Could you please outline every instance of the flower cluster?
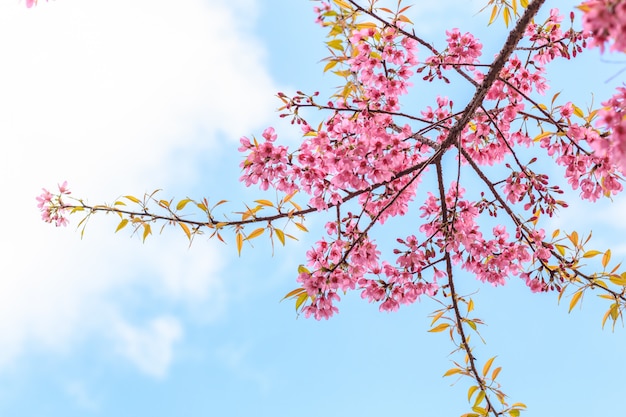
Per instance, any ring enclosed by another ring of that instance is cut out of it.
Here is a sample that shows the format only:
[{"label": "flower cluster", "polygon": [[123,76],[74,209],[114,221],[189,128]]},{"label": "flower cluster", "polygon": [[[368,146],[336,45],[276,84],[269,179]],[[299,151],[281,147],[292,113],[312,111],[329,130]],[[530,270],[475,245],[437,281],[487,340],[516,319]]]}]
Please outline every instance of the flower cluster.
[{"label": "flower cluster", "polygon": [[67,180],[58,186],[59,194],[53,194],[46,189],[42,189],[42,194],[35,198],[38,202],[37,206],[41,211],[42,219],[46,222],[51,223],[55,223],[56,226],[65,226],[68,224],[68,220],[66,216],[66,211],[61,197],[71,194],[67,185]]},{"label": "flower cluster", "polygon": [[36,5],[38,0],[26,0],[26,6],[27,8],[31,8],[34,5]]},{"label": "flower cluster", "polygon": [[598,138],[591,144],[595,151],[597,156],[601,158],[608,158],[612,164],[618,166],[622,173],[626,174],[626,87],[618,87],[616,93],[608,100],[602,103],[604,107],[598,111],[597,126],[606,128],[608,132],[608,138]]},{"label": "flower cluster", "polygon": [[[532,43],[533,47],[531,48],[537,51],[532,57],[535,63],[544,65],[558,57],[569,59],[576,56],[583,51],[583,48],[587,46],[586,40],[589,34],[582,31],[576,31],[571,28],[564,32],[561,26],[563,16],[559,15],[559,10],[554,8],[550,10],[550,14],[546,21],[542,24],[530,23],[526,29],[525,34]],[[570,15],[570,19],[573,23],[574,16],[573,11]]]},{"label": "flower cluster", "polygon": [[626,52],[626,12],[626,3],[622,0],[591,0],[583,3],[579,8],[584,11],[583,22],[583,28],[591,34],[590,46],[595,47],[599,47],[603,52],[606,43],[611,43],[610,48],[611,51],[617,51]]}]

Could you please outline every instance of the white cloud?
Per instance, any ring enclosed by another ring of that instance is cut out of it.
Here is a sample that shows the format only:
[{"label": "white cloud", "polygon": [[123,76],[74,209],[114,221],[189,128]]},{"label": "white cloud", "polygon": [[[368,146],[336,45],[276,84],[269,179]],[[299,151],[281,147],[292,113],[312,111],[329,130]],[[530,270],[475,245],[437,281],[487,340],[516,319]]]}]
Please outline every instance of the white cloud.
[{"label": "white cloud", "polygon": [[118,322],[115,327],[115,331],[119,344],[117,351],[129,360],[143,372],[151,376],[159,378],[164,377],[173,359],[173,346],[182,336],[183,331],[180,323],[172,317],[159,317],[154,319],[144,328],[140,328],[123,321]]},{"label": "white cloud", "polygon": [[[136,240],[113,234],[115,219],[99,216],[91,221],[83,241],[73,229],[57,229],[40,221],[34,198],[43,186],[52,188],[56,182],[68,180],[76,197],[88,197],[91,202],[109,201],[126,192],[139,194],[162,186],[169,191],[200,182],[197,157],[210,154],[219,146],[218,133],[238,141],[239,136],[260,129],[274,116],[274,92],[279,90],[266,71],[263,48],[250,29],[255,12],[253,0],[210,1],[194,0],[55,0],[28,10],[16,1],[0,3],[0,54],[4,62],[0,69],[0,177],[3,181],[0,215],[4,222],[0,242],[3,273],[0,280],[0,366],[7,366],[29,350],[68,352],[84,339],[100,334],[125,313],[121,294],[138,293],[203,308],[204,319],[214,319],[223,309],[227,298],[219,276],[225,258],[222,248],[199,239],[189,251],[184,241],[165,237],[143,245]],[[152,331],[173,341],[175,332],[160,322]],[[129,344],[132,337],[122,331],[118,335]]]},{"label": "white cloud", "polygon": [[66,393],[77,407],[83,410],[90,411],[98,411],[100,408],[100,404],[98,400],[93,397],[93,396],[89,391],[85,383],[81,381],[73,380],[75,381],[68,382],[65,386],[65,391]]}]

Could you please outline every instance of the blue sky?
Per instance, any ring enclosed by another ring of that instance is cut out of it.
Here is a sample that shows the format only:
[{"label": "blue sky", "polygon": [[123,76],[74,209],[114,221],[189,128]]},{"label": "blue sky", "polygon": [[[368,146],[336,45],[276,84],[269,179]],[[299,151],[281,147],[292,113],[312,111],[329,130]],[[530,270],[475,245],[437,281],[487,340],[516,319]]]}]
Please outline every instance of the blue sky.
[{"label": "blue sky", "polygon": [[[296,270],[322,223],[321,219],[310,219],[311,234],[274,252],[261,238],[238,259],[234,246],[198,238],[190,249],[181,233],[169,231],[144,243],[121,232],[114,236],[115,218],[96,216],[88,226],[83,240],[73,227],[58,229],[40,221],[34,198],[44,188],[68,179],[74,194],[95,203],[162,188],[164,196],[226,198],[238,204],[261,195],[239,184],[238,138],[274,125],[287,143],[297,143],[298,132],[276,117],[276,91],[331,91],[340,81],[322,73],[324,31],[313,23],[312,3],[305,0],[133,0],[56,0],[28,10],[18,0],[0,0],[0,135],[3,139],[0,169],[4,182],[0,301],[0,415],[7,416],[318,416],[455,416],[467,411],[466,383],[440,377],[451,366],[446,335],[428,333],[429,315],[438,305],[428,299],[393,314],[383,314],[353,293],[341,301],[339,315],[324,323],[295,317],[292,305],[278,300],[295,286]],[[567,301],[558,307],[554,294],[533,295],[515,278],[504,289],[481,286],[469,276],[459,284],[464,292],[476,292],[477,315],[489,324],[482,332],[488,344],[475,348],[482,360],[497,354],[505,393],[529,406],[528,417],[612,414],[624,393],[624,328],[600,330],[604,305],[587,296],[583,309],[567,314]],[[475,29],[491,55],[498,50],[504,31],[485,29],[486,15],[473,16],[483,3],[447,0],[416,7],[410,14],[420,34],[440,43],[447,28]],[[625,200],[618,197],[613,204],[574,204],[549,226],[593,230],[597,249],[614,248],[614,259],[623,259],[626,251],[623,241]],[[624,80],[623,74],[605,83],[625,65],[608,63],[596,53],[587,53],[585,58],[555,70],[553,84],[583,104],[592,92],[601,99]],[[462,95],[454,86],[429,86],[415,103],[433,103],[433,93]],[[575,2],[551,2],[569,11]]]}]

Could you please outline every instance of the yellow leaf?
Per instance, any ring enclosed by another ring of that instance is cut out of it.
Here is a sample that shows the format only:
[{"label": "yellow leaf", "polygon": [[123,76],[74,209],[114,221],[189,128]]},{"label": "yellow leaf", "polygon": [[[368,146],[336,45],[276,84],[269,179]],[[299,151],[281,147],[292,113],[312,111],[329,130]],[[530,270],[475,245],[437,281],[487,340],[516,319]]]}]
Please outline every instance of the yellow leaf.
[{"label": "yellow leaf", "polygon": [[582,110],[577,106],[573,104],[572,105],[574,110],[574,114],[579,117],[582,118],[584,118],[584,114]]},{"label": "yellow leaf", "polygon": [[339,60],[333,59],[326,64],[323,70],[323,72],[326,72],[336,66]]},{"label": "yellow leaf", "polygon": [[619,315],[619,304],[617,303],[613,303],[610,309],[610,314],[613,321],[616,321]]},{"label": "yellow leaf", "polygon": [[440,332],[444,330],[450,326],[450,324],[448,323],[442,323],[429,330],[429,332]]},{"label": "yellow leaf", "polygon": [[483,376],[486,376],[492,364],[495,359],[495,357],[493,357],[489,359],[485,364],[482,371]]},{"label": "yellow leaf", "polygon": [[404,22],[411,24],[413,24],[413,23],[409,18],[404,15],[401,15],[397,17],[398,20]]},{"label": "yellow leaf", "polygon": [[461,369],[457,368],[451,368],[443,374],[443,377],[445,377],[460,373],[462,372]]},{"label": "yellow leaf", "polygon": [[493,380],[495,380],[501,371],[502,369],[502,367],[498,367],[493,370],[491,378]]},{"label": "yellow leaf", "polygon": [[573,243],[574,246],[577,246],[578,244],[578,235],[576,231],[574,231],[568,236],[569,240]]},{"label": "yellow leaf", "polygon": [[604,328],[606,321],[608,318],[611,312],[612,307],[611,309],[607,310],[603,317],[602,322],[602,328]]},{"label": "yellow leaf", "polygon": [[468,402],[470,402],[473,395],[479,388],[479,386],[471,386],[468,390]]},{"label": "yellow leaf", "polygon": [[554,134],[553,132],[545,131],[540,134],[533,139],[534,142],[537,142],[546,137],[550,136]]},{"label": "yellow leaf", "polygon": [[495,19],[497,15],[498,9],[497,5],[494,5],[492,11],[490,19],[488,23],[488,25],[491,25]]},{"label": "yellow leaf", "polygon": [[445,310],[438,312],[437,314],[433,316],[433,319],[431,323],[431,326],[442,317],[442,316],[445,312]]},{"label": "yellow leaf", "polygon": [[239,256],[240,256],[242,248],[243,242],[243,238],[242,234],[238,232],[236,235],[236,244]]},{"label": "yellow leaf", "polygon": [[297,228],[305,232],[308,232],[308,229],[301,223],[296,222],[293,224],[295,224]]},{"label": "yellow leaf", "polygon": [[326,42],[326,43],[330,48],[335,49],[340,51],[344,51],[344,49],[343,44],[341,39],[334,39],[334,40]]},{"label": "yellow leaf", "polygon": [[303,265],[299,265],[298,270],[297,270],[299,274],[305,273],[310,275],[312,273]]},{"label": "yellow leaf", "polygon": [[620,286],[626,286],[626,277],[618,275],[611,275],[610,277],[609,275],[609,280],[614,284]]},{"label": "yellow leaf", "polygon": [[605,269],[606,268],[610,260],[611,256],[611,251],[609,248],[604,254],[602,258],[602,265]]},{"label": "yellow leaf", "polygon": [[268,200],[262,199],[260,200],[255,200],[256,203],[266,206],[272,207],[274,206],[272,202]]},{"label": "yellow leaf", "polygon": [[589,258],[594,257],[602,253],[602,252],[595,250],[591,250],[589,251],[588,251],[583,254],[583,258]]},{"label": "yellow leaf", "polygon": [[347,10],[352,10],[351,5],[342,0],[333,0],[334,3],[342,9]]},{"label": "yellow leaf", "polygon": [[300,294],[297,299],[295,304],[295,308],[297,312],[302,305],[308,298],[309,297],[307,293],[305,292],[301,294]]},{"label": "yellow leaf", "polygon": [[283,298],[283,300],[289,298],[299,295],[304,292],[307,291],[303,288],[299,288],[295,289],[286,294]]},{"label": "yellow leaf", "polygon": [[290,193],[290,194],[283,198],[282,203],[286,203],[289,202],[298,191],[296,190]]},{"label": "yellow leaf", "polygon": [[481,416],[487,416],[488,414],[487,410],[486,409],[482,407],[481,407],[476,406],[472,407],[472,410],[477,413]]},{"label": "yellow leaf", "polygon": [[570,300],[569,311],[567,312],[571,312],[571,311],[576,305],[578,303],[582,296],[583,295],[582,290],[580,290],[573,294],[571,301]]},{"label": "yellow leaf", "polygon": [[513,409],[509,411],[509,415],[512,417],[519,417],[520,415],[520,410],[518,409]]},{"label": "yellow leaf", "polygon": [[508,27],[510,18],[510,12],[508,8],[504,8],[503,14],[503,18],[505,23],[505,26]]},{"label": "yellow leaf", "polygon": [[481,408],[477,406],[482,403],[486,396],[486,395],[485,391],[481,390],[478,394],[474,403],[474,405],[473,410],[477,412],[476,408]]},{"label": "yellow leaf", "polygon": [[191,199],[184,199],[180,201],[179,202],[176,207],[176,210],[180,210],[184,209],[185,206],[190,202],[191,202]]},{"label": "yellow leaf", "polygon": [[190,231],[188,227],[185,223],[179,222],[179,226],[182,228],[188,239],[191,239],[191,235]]},{"label": "yellow leaf", "polygon": [[117,232],[122,229],[128,224],[129,220],[127,219],[123,219],[119,224],[116,229],[115,232]]},{"label": "yellow leaf", "polygon": [[468,313],[472,311],[474,308],[474,303],[472,299],[470,298],[469,302],[468,303],[467,311]]},{"label": "yellow leaf", "polygon": [[377,26],[375,23],[371,22],[365,22],[363,23],[358,23],[356,26],[357,30],[373,28],[377,28]]},{"label": "yellow leaf", "polygon": [[265,229],[266,228],[257,228],[251,233],[247,236],[246,240],[250,240],[255,238],[259,236],[264,233]]},{"label": "yellow leaf", "polygon": [[523,8],[527,8],[528,6],[528,0],[520,0],[520,3]]},{"label": "yellow leaf", "polygon": [[283,246],[285,245],[285,235],[283,231],[279,229],[274,229],[276,235]]},{"label": "yellow leaf", "polygon": [[124,197],[134,203],[140,203],[140,200],[133,196],[129,195],[125,196]]},{"label": "yellow leaf", "polygon": [[143,226],[144,230],[143,235],[143,241],[145,242],[146,239],[149,234],[151,234],[151,229],[150,224],[146,223],[144,223]]}]

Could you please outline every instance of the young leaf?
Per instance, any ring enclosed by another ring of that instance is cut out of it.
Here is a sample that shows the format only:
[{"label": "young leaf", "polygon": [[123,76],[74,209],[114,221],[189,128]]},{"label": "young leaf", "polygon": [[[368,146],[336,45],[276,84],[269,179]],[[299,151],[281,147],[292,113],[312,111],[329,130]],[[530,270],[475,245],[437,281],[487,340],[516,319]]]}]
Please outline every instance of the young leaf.
[{"label": "young leaf", "polygon": [[191,235],[190,231],[188,227],[185,223],[179,222],[179,226],[182,228],[188,239],[191,239]]},{"label": "young leaf", "polygon": [[479,386],[471,386],[468,390],[468,402],[471,402],[471,399],[473,395],[479,388]]},{"label": "young leaf", "polygon": [[181,211],[179,210],[183,210],[186,205],[193,200],[190,199],[184,199],[180,201],[179,202],[176,207],[176,210]]},{"label": "young leaf", "polygon": [[286,294],[281,301],[287,299],[287,298],[291,298],[295,296],[299,295],[306,291],[305,289],[300,287],[293,290]]},{"label": "young leaf", "polygon": [[243,242],[243,237],[241,233],[239,232],[237,232],[236,237],[236,242],[237,250],[240,257],[241,253]]},{"label": "young leaf", "polygon": [[274,229],[275,232],[280,242],[284,247],[285,244],[285,235],[283,231],[279,229]]},{"label": "young leaf", "polygon": [[300,294],[296,300],[295,307],[296,311],[298,311],[304,302],[309,298],[308,293],[304,292],[305,293]]},{"label": "young leaf", "polygon": [[250,240],[255,238],[259,236],[264,233],[265,229],[266,228],[259,228],[257,229],[256,229],[251,233],[247,236],[246,240]]},{"label": "young leaf", "polygon": [[140,200],[135,197],[131,195],[126,195],[124,197],[134,203],[140,203]]},{"label": "young leaf", "polygon": [[144,230],[143,235],[143,241],[145,242],[146,239],[149,234],[151,234],[151,228],[150,224],[146,223],[144,223],[143,226]]},{"label": "young leaf", "polygon": [[495,380],[501,371],[502,369],[502,367],[498,367],[494,369],[491,376],[492,381]]},{"label": "young leaf", "polygon": [[118,225],[115,231],[115,233],[122,229],[128,224],[129,220],[127,219],[122,219],[120,223]]},{"label": "young leaf", "polygon": [[460,373],[462,372],[461,369],[457,368],[451,368],[443,374],[443,377],[445,377]]},{"label": "young leaf", "polygon": [[602,258],[602,264],[603,268],[606,268],[610,260],[611,256],[611,251],[609,248],[604,254]]},{"label": "young leaf", "polygon": [[494,5],[492,10],[490,19],[489,20],[488,25],[491,25],[495,19],[497,15],[498,9],[497,5]]},{"label": "young leaf", "polygon": [[256,203],[267,206],[272,207],[274,206],[272,202],[268,200],[260,199],[262,200],[255,200]]},{"label": "young leaf", "polygon": [[297,228],[305,232],[308,232],[308,229],[301,223],[296,222],[293,224],[295,224]]},{"label": "young leaf", "polygon": [[486,376],[492,364],[495,359],[495,357],[493,357],[489,359],[485,364],[482,371],[483,376]]},{"label": "young leaf", "polygon": [[442,323],[427,331],[432,332],[440,332],[444,330],[450,326],[450,324],[448,323]]},{"label": "young leaf", "polygon": [[573,294],[571,301],[570,302],[568,314],[574,308],[581,298],[583,294],[582,290],[580,290]]}]

